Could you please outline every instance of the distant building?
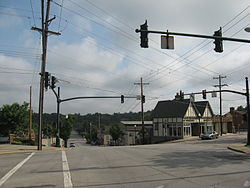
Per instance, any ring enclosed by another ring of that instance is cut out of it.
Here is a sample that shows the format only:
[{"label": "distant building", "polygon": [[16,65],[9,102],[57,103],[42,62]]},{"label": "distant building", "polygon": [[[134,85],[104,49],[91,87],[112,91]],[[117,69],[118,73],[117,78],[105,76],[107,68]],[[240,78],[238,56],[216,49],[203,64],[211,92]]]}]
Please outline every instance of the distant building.
[{"label": "distant building", "polygon": [[[127,145],[132,145],[141,144],[142,142],[142,121],[121,121],[121,124],[124,125],[124,144]],[[144,121],[145,143],[151,143],[151,139],[153,135],[153,122],[151,121]]]},{"label": "distant building", "polygon": [[[247,116],[246,111],[243,111],[235,110],[234,107],[231,107],[229,112],[228,112],[222,116],[223,133],[233,133],[242,131],[247,129]],[[220,133],[221,132],[220,127],[220,117],[218,114],[216,117],[215,115],[213,120],[214,124],[214,127],[216,131]]]}]

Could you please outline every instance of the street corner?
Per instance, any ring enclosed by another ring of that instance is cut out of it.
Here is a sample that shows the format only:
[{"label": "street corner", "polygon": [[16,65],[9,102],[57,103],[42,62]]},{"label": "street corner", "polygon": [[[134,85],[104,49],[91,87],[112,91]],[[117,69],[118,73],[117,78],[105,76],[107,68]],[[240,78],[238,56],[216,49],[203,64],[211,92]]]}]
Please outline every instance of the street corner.
[{"label": "street corner", "polygon": [[245,143],[236,143],[238,144],[233,144],[228,146],[227,148],[233,151],[239,152],[247,154],[250,154],[250,148],[248,145],[247,147]]}]

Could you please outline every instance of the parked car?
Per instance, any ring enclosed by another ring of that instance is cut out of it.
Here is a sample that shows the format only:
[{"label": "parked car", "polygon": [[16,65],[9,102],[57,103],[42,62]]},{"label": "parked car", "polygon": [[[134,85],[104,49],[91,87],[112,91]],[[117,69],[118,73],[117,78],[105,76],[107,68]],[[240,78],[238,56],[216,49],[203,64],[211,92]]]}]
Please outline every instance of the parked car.
[{"label": "parked car", "polygon": [[201,134],[201,136],[200,136],[202,140],[207,139],[214,139],[219,137],[219,134],[215,131],[211,132],[209,132],[205,134]]},{"label": "parked car", "polygon": [[75,143],[70,143],[70,147],[75,147]]}]

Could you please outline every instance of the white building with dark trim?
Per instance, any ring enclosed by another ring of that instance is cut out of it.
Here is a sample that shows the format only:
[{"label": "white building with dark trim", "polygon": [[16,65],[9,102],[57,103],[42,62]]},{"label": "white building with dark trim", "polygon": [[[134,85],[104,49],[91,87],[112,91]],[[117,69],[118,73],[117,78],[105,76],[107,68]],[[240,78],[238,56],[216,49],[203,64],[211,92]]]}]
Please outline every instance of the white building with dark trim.
[{"label": "white building with dark trim", "polygon": [[194,136],[198,136],[202,133],[205,133],[213,130],[213,122],[212,124],[213,113],[212,109],[208,101],[204,101],[194,102],[189,99],[176,99],[172,100],[159,101],[153,111],[152,117],[153,119],[153,137],[162,137],[162,140],[167,140],[178,139],[186,137]]}]

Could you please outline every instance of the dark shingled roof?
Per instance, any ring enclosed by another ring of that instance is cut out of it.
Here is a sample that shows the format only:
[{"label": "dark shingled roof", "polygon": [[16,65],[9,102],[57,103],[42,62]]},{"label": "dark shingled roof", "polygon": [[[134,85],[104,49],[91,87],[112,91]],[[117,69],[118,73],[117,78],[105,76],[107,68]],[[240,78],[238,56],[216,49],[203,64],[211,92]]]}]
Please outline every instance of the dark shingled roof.
[{"label": "dark shingled roof", "polygon": [[193,103],[195,104],[195,105],[198,111],[201,115],[202,117],[203,115],[206,107],[208,104],[208,109],[209,107],[212,113],[213,116],[213,112],[211,107],[208,101],[198,101]]},{"label": "dark shingled roof", "polygon": [[202,116],[204,112],[207,105],[208,101],[200,101],[198,102],[194,102],[195,105],[198,111],[201,115]]},{"label": "dark shingled roof", "polygon": [[159,101],[156,106],[153,112],[152,116],[155,118],[160,118],[177,117],[184,117],[187,110],[189,106],[190,102],[189,98],[188,100],[173,100]]},{"label": "dark shingled roof", "polygon": [[211,111],[213,116],[213,112],[211,107],[208,101],[204,101],[190,102],[190,99],[185,99],[183,100],[173,100],[159,101],[153,111],[152,117],[157,118],[161,118],[180,117],[184,117],[186,113],[190,103],[193,107],[195,111],[197,114],[197,116],[199,112],[202,117],[207,106],[208,104],[208,107]]}]

